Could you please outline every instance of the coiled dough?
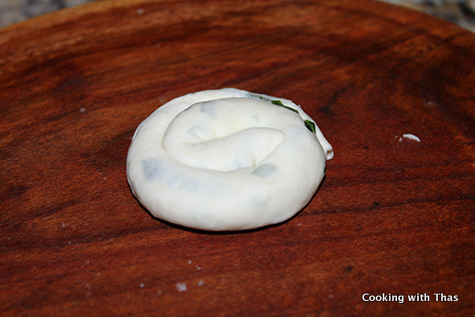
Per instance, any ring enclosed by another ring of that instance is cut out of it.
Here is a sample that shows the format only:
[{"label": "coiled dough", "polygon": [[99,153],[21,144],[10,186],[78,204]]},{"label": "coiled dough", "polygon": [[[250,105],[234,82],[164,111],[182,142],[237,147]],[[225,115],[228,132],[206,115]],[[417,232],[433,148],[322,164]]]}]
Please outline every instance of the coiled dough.
[{"label": "coiled dough", "polygon": [[127,158],[127,178],[133,194],[154,216],[176,224],[198,229],[219,231],[251,229],[285,221],[294,215],[308,203],[316,191],[324,175],[326,160],[333,158],[333,150],[315,123],[299,106],[288,100],[231,88],[191,93],[175,99],[160,107],[139,125],[132,139]]}]

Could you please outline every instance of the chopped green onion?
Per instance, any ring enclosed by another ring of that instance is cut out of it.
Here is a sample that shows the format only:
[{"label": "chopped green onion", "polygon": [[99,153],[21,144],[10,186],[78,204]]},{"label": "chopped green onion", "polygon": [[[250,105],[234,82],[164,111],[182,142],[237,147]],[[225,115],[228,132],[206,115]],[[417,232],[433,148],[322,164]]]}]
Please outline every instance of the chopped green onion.
[{"label": "chopped green onion", "polygon": [[298,114],[299,114],[298,110],[292,108],[284,105],[280,100],[271,100],[271,102],[272,104],[277,105],[292,111]]},{"label": "chopped green onion", "polygon": [[255,98],[263,100],[271,103],[275,105],[283,107],[296,113],[299,114],[298,110],[295,109],[287,106],[283,104],[280,100],[273,100],[269,99],[257,94],[252,93],[249,95],[253,98]]},{"label": "chopped green onion", "polygon": [[316,133],[316,130],[315,123],[313,123],[313,122],[309,120],[305,120],[305,125],[310,132],[315,133]]},{"label": "chopped green onion", "polygon": [[271,100],[262,96],[258,94],[250,93],[250,95],[252,98],[256,98],[266,101],[270,102]]}]

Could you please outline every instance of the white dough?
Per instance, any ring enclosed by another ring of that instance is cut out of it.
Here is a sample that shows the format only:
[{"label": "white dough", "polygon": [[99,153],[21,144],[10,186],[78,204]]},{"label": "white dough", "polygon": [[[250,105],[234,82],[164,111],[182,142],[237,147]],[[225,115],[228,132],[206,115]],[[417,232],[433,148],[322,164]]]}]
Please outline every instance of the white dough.
[{"label": "white dough", "polygon": [[417,142],[421,142],[420,138],[412,134],[403,134],[403,138],[405,138],[417,141]]},{"label": "white dough", "polygon": [[[188,94],[173,100],[160,107],[139,125],[132,140],[127,157],[127,177],[132,191],[137,198],[154,216],[176,224],[199,229],[218,231],[251,229],[285,221],[302,209],[310,200],[316,191],[324,175],[325,161],[333,157],[333,151],[316,124],[299,106],[288,100],[230,88]],[[304,119],[315,124],[315,133],[311,132]],[[285,107],[293,108],[297,113]]]}]

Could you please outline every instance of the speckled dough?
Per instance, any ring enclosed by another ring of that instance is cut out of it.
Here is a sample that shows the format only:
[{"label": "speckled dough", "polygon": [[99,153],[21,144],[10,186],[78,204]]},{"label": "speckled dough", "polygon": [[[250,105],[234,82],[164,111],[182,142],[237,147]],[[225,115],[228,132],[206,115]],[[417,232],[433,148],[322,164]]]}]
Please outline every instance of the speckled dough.
[{"label": "speckled dough", "polygon": [[219,231],[250,229],[281,222],[290,218],[305,206],[313,196],[324,175],[325,161],[333,157],[333,150],[313,120],[298,106],[289,100],[229,88],[188,94],[170,101],[158,109],[139,125],[134,135],[127,157],[127,177],[132,191],[139,201],[155,216],[173,223],[198,229]]}]

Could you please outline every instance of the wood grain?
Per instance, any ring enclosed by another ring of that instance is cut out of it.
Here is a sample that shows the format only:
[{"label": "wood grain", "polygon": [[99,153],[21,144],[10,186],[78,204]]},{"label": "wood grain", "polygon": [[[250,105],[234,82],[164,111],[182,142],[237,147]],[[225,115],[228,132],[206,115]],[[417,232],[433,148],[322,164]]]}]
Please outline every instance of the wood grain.
[{"label": "wood grain", "polygon": [[[0,30],[0,227],[0,316],[42,315],[73,316],[118,315],[187,316],[273,316],[424,315],[465,316],[474,314],[473,230],[475,155],[474,132],[475,35],[439,19],[373,1],[102,1],[36,18]],[[293,99],[314,117],[335,149],[335,158],[328,163],[328,173],[316,196],[302,212],[284,224],[250,232],[214,234],[184,229],[153,219],[132,196],[126,182],[125,161],[130,140],[137,125],[162,103],[187,92],[223,87],[234,87]],[[430,294],[430,302],[363,302],[362,293],[376,294]],[[457,302],[436,301],[434,292],[459,296]],[[421,143],[401,137],[406,132],[419,136]]]}]

